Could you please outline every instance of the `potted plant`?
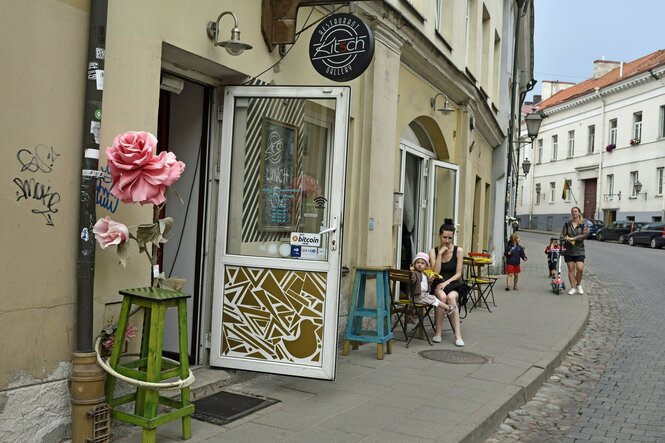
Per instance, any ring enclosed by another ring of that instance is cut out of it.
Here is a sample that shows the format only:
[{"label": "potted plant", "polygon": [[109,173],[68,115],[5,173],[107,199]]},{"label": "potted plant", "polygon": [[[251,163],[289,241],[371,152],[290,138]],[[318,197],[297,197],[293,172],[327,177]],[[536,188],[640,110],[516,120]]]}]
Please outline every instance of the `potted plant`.
[{"label": "potted plant", "polygon": [[634,138],[630,140],[630,145],[636,145],[640,143],[642,141],[638,138]]},{"label": "potted plant", "polygon": [[612,143],[606,146],[606,151],[608,152],[612,152],[616,147],[616,145]]}]

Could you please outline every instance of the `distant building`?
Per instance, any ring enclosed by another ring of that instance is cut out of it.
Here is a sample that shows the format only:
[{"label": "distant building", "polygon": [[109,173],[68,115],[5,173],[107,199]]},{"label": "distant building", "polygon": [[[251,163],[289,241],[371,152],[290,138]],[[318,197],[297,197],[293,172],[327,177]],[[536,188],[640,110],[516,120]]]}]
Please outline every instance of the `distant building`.
[{"label": "distant building", "polygon": [[[564,88],[544,82],[543,87],[543,99],[538,108],[547,115],[533,144],[524,146],[519,163],[526,157],[533,163],[528,176],[521,175],[518,190],[517,215],[523,228],[559,231],[564,220],[569,219],[571,206],[580,206],[585,218],[602,219],[607,224],[615,220],[662,221],[665,215],[665,200],[663,196],[665,157],[665,50],[660,50],[628,63],[599,60],[594,63],[594,76],[584,82]],[[548,95],[555,88],[558,92]]]}]

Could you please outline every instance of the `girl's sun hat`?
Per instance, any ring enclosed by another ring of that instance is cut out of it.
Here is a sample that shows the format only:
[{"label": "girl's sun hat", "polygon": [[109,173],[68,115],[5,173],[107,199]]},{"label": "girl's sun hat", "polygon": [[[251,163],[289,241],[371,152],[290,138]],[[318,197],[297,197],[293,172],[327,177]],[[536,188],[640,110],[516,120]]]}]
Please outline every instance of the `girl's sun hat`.
[{"label": "girl's sun hat", "polygon": [[419,259],[423,260],[426,264],[428,267],[429,265],[429,257],[426,253],[422,252],[418,252],[414,258],[412,263],[415,264],[416,260],[420,260]]}]

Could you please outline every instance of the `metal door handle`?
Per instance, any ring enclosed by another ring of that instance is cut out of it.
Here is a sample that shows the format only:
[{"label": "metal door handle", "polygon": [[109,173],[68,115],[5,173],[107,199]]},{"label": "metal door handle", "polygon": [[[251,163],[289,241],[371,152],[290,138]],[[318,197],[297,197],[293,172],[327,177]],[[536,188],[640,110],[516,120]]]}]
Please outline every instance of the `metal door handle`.
[{"label": "metal door handle", "polygon": [[327,228],[318,233],[320,235],[327,233],[336,231],[338,227],[334,226],[333,227]]}]

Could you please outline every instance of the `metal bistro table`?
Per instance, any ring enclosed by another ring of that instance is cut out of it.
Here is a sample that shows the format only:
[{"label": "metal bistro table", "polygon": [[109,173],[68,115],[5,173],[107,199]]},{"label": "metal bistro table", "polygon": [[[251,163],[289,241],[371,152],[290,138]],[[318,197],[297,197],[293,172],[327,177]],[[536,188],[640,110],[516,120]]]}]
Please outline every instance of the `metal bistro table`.
[{"label": "metal bistro table", "polygon": [[467,267],[467,278],[472,282],[477,295],[471,310],[477,307],[483,307],[484,301],[485,307],[490,313],[491,311],[487,298],[490,296],[492,297],[492,304],[496,307],[493,290],[493,288],[498,278],[489,276],[489,271],[483,274],[483,268],[488,269],[493,264],[493,260],[483,254],[471,255],[464,257],[464,262]]}]

